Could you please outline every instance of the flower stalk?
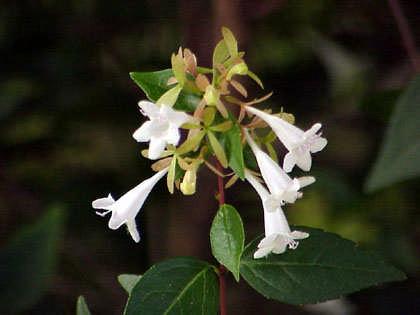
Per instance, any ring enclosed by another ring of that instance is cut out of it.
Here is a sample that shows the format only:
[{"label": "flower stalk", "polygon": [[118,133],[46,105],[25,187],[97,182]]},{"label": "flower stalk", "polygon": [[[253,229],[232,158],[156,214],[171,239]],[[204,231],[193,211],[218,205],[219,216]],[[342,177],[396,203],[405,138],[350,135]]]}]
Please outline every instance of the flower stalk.
[{"label": "flower stalk", "polygon": [[[221,264],[220,263],[219,270],[219,295],[220,311],[220,315],[227,315],[226,300],[226,273],[227,271],[225,267]],[[219,175],[217,175],[218,189],[218,196],[219,206],[221,206],[225,204],[225,197],[224,184],[223,177]],[[220,163],[216,160],[217,166],[217,170],[221,173],[223,172],[223,168]]]}]

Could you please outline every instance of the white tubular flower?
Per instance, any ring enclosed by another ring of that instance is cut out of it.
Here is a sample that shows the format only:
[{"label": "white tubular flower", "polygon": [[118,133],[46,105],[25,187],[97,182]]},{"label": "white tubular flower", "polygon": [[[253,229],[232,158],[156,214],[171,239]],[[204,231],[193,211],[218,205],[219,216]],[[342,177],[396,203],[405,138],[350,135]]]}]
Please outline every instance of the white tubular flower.
[{"label": "white tubular flower", "polygon": [[190,119],[191,117],[185,113],[180,111],[177,111],[168,106],[164,105],[159,106],[149,101],[140,101],[138,104],[143,115],[148,117],[150,120],[145,122],[144,124],[133,133],[133,138],[139,142],[146,142],[150,141],[149,147],[148,158],[153,160],[159,158],[163,152],[167,144],[177,145],[180,139],[179,127]]},{"label": "white tubular flower", "polygon": [[158,181],[168,172],[168,167],[156,173],[154,176],[153,176],[145,180],[115,201],[110,194],[106,197],[97,199],[92,202],[92,207],[95,209],[103,209],[103,212],[96,212],[99,216],[104,216],[111,212],[111,217],[108,224],[109,228],[114,230],[118,229],[121,225],[126,224],[129,232],[135,242],[140,242],[140,237],[136,225],[135,218],[149,194]]},{"label": "white tubular flower", "polygon": [[317,133],[321,128],[323,126],[319,123],[314,124],[309,130],[304,131],[280,118],[249,106],[245,106],[246,110],[264,120],[271,128],[275,133],[278,138],[285,146],[289,150],[284,159],[283,167],[286,172],[290,172],[293,168],[296,165],[304,171],[309,171],[312,163],[311,153],[315,153],[321,151],[327,144],[327,140],[321,136],[321,132]]},{"label": "white tubular flower", "polygon": [[245,177],[254,188],[262,200],[264,212],[264,216],[265,236],[258,245],[258,248],[254,254],[254,258],[257,259],[264,257],[271,253],[278,254],[284,253],[288,247],[290,249],[296,249],[299,244],[298,240],[310,237],[308,233],[300,231],[291,231],[283,210],[279,204],[275,206],[270,201],[271,195],[266,189],[249,171],[245,171]]},{"label": "white tubular flower", "polygon": [[247,130],[245,130],[245,134],[247,141],[251,148],[255,156],[263,178],[271,194],[268,202],[279,205],[283,205],[285,202],[290,203],[294,203],[297,199],[302,197],[302,193],[298,191],[302,188],[315,182],[315,177],[307,176],[293,179],[289,177],[285,171],[263,151],[258,146],[250,136]]}]

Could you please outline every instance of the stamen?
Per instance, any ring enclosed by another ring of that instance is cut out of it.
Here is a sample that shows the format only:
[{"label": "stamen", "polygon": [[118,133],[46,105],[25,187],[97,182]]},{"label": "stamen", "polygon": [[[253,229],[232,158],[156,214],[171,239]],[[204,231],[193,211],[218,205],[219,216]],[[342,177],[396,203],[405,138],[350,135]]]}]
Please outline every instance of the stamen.
[{"label": "stamen", "polygon": [[299,243],[299,242],[292,239],[291,238],[288,244],[289,249],[296,249],[298,247]]}]

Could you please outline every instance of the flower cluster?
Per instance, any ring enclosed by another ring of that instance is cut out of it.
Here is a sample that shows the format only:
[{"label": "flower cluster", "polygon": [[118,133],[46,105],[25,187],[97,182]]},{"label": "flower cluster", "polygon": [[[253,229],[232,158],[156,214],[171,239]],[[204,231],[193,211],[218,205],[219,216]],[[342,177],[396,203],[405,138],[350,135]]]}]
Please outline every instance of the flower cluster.
[{"label": "flower cluster", "polygon": [[[238,79],[241,76],[248,76],[263,88],[261,80],[249,70],[243,58],[244,52],[239,52],[235,37],[228,29],[222,28],[223,38],[216,46],[213,55],[213,68],[198,67],[195,55],[189,50],[180,48],[177,54],[173,54],[171,60],[172,65],[171,74],[164,83],[164,93],[157,99],[139,101],[140,112],[149,119],[134,132],[133,137],[137,142],[149,142],[148,150],[142,152],[144,156],[151,160],[157,160],[151,167],[157,173],[141,183],[115,201],[111,195],[92,201],[93,208],[103,210],[96,213],[102,217],[110,213],[109,228],[116,229],[125,224],[134,241],[139,242],[140,238],[136,225],[135,219],[145,200],[158,181],[166,175],[168,191],[172,194],[177,188],[185,195],[194,194],[196,190],[197,172],[204,166],[223,177],[231,176],[225,187],[229,187],[239,178],[248,181],[261,198],[264,216],[265,236],[259,244],[253,257],[260,258],[272,253],[279,254],[298,246],[298,240],[307,238],[310,234],[300,231],[291,231],[282,207],[289,203],[293,203],[302,196],[301,189],[315,182],[315,178],[310,176],[293,178],[288,175],[296,166],[304,171],[310,171],[312,163],[312,154],[322,150],[328,141],[320,135],[321,124],[317,123],[305,132],[294,125],[294,116],[283,111],[276,114],[255,107],[269,98],[271,93],[259,99],[248,100],[248,92]],[[280,166],[273,143],[277,138],[288,151]],[[244,158],[246,150],[251,151],[256,161],[256,165],[248,158]],[[214,164],[220,165],[225,169],[230,168],[234,171],[226,175]],[[267,153],[261,148],[266,148]]]}]

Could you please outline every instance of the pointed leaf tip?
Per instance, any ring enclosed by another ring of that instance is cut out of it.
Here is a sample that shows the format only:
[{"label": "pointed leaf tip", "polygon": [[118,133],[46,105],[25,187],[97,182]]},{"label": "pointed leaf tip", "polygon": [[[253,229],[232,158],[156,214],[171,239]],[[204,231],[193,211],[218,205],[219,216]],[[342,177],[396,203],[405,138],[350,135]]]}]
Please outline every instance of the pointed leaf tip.
[{"label": "pointed leaf tip", "polygon": [[224,204],[219,209],[213,221],[210,232],[210,237],[212,252],[216,259],[230,271],[231,271],[237,281],[239,281],[239,276],[240,258],[243,252],[245,235],[242,220],[236,209],[232,206]]}]

